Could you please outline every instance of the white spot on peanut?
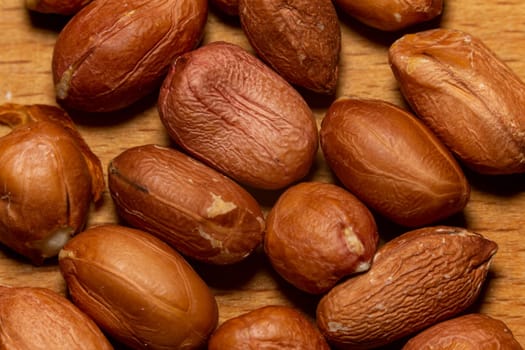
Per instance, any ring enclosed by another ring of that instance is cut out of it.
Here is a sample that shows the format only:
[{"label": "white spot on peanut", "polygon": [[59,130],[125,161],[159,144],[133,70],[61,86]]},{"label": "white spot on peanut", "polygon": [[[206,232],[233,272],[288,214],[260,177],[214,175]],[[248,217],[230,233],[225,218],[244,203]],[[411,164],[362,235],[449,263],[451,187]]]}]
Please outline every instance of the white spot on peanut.
[{"label": "white spot on peanut", "polygon": [[364,252],[364,247],[362,243],[357,236],[352,228],[353,227],[346,227],[343,232],[346,244],[348,248],[351,252],[353,252],[358,255],[362,255]]},{"label": "white spot on peanut", "polygon": [[401,14],[396,12],[395,14],[394,12],[394,18],[396,21],[396,22],[400,23],[402,20],[402,16]]},{"label": "white spot on peanut", "polygon": [[5,94],[5,100],[10,101],[12,100],[12,93],[11,91],[7,91]]},{"label": "white spot on peanut", "polygon": [[376,304],[373,308],[374,311],[384,311],[386,309],[384,305],[385,304],[380,303],[378,304]]},{"label": "white spot on peanut", "polygon": [[370,266],[370,263],[368,262],[360,262],[357,267],[356,266],[355,272],[363,272],[369,270]]},{"label": "white spot on peanut", "polygon": [[209,234],[202,230],[202,228],[199,228],[199,235],[209,242],[210,244],[213,248],[221,248],[222,246],[222,242],[214,238]]},{"label": "white spot on peanut", "polygon": [[328,322],[328,324],[327,325],[330,332],[343,332],[348,330],[348,327],[347,327],[342,324],[338,322]]},{"label": "white spot on peanut", "polygon": [[224,201],[220,195],[217,195],[213,193],[211,193],[212,199],[213,200],[211,205],[206,209],[206,213],[209,218],[212,218],[221,215],[223,215],[233,210],[238,207],[233,203]]},{"label": "white spot on peanut", "polygon": [[324,31],[325,27],[323,23],[319,23],[318,22],[317,27],[319,31]]},{"label": "white spot on peanut", "polygon": [[65,99],[67,98],[70,85],[70,81],[71,81],[74,70],[74,66],[69,66],[68,68],[62,75],[59,82],[56,84],[55,89],[56,94],[59,99]]},{"label": "white spot on peanut", "polygon": [[76,257],[74,252],[69,250],[61,249],[58,255],[58,259],[60,260],[63,259],[70,258],[74,259]]}]

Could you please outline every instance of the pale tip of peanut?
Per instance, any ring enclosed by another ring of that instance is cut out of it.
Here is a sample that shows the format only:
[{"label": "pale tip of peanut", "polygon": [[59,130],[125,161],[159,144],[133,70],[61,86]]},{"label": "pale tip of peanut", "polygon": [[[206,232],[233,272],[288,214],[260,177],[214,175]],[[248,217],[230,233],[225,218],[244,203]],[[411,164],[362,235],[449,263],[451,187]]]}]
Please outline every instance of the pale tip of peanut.
[{"label": "pale tip of peanut", "polygon": [[365,249],[362,242],[361,242],[359,238],[355,233],[352,227],[346,227],[344,230],[344,236],[346,244],[350,251],[358,255],[362,255],[363,254]]},{"label": "pale tip of peanut", "polygon": [[67,98],[70,85],[70,82],[74,71],[73,66],[70,66],[62,75],[60,81],[56,84],[55,89],[56,94],[58,99],[59,99],[63,100]]},{"label": "pale tip of peanut", "polygon": [[394,18],[397,23],[401,23],[402,21],[402,16],[401,14],[396,12],[395,14],[394,12]]},{"label": "pale tip of peanut", "polygon": [[75,257],[75,253],[72,251],[64,249],[61,249],[58,254],[58,260],[69,259],[67,258],[74,259]]},{"label": "pale tip of peanut", "polygon": [[355,270],[356,273],[364,272],[369,270],[371,265],[370,264],[369,262],[360,262],[357,266]]}]

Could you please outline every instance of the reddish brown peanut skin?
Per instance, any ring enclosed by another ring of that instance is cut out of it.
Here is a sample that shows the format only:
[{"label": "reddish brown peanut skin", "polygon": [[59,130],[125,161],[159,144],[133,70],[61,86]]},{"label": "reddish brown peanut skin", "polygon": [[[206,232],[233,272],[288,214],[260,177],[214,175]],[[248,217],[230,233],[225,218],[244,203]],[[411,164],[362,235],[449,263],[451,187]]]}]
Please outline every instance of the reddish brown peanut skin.
[{"label": "reddish brown peanut skin", "polygon": [[380,247],[368,272],[354,277],[336,286],[321,299],[317,309],[317,324],[326,338],[339,349],[368,349],[385,345],[459,314],[476,301],[487,275],[492,258],[497,250],[497,244],[476,233],[457,227],[436,226],[422,228],[404,233]]},{"label": "reddish brown peanut skin", "polygon": [[25,0],[25,4],[27,9],[34,11],[42,13],[46,13],[64,15],[72,15],[76,13],[88,3],[92,0]]},{"label": "reddish brown peanut skin", "polygon": [[239,14],[239,0],[210,0],[210,4],[216,8],[223,13],[230,16],[238,16]]},{"label": "reddish brown peanut skin", "polygon": [[172,139],[179,145],[196,158],[243,184],[251,187],[267,189],[280,189],[306,176],[314,161],[318,146],[317,126],[311,110],[300,94],[285,80],[255,57],[239,46],[224,42],[213,42],[179,57],[173,65],[161,89],[158,104],[161,119]]},{"label": "reddish brown peanut skin", "polygon": [[321,125],[320,135],[321,147],[327,163],[341,182],[348,189],[368,206],[397,224],[411,227],[424,226],[462,211],[470,198],[470,186],[460,166],[449,151],[430,129],[410,113],[390,103],[378,100],[342,97],[335,101],[329,108]]},{"label": "reddish brown peanut skin", "polygon": [[127,107],[158,88],[166,74],[171,63],[177,56],[196,47],[201,38],[207,17],[207,0],[179,0],[175,1],[153,0],[95,0],[87,5],[72,18],[59,34],[54,48],[52,60],[52,69],[57,101],[66,107],[89,112],[100,112],[111,111]]},{"label": "reddish brown peanut skin", "polygon": [[0,347],[4,350],[69,350],[73,349],[84,350],[109,350],[114,349],[102,332],[94,322],[67,299],[61,295],[49,289],[32,287],[14,287],[0,286]]},{"label": "reddish brown peanut skin", "polygon": [[317,92],[325,94],[333,94],[336,90],[338,78],[338,68],[341,40],[341,32],[336,11],[331,0],[296,0],[291,2],[284,0],[239,0],[239,15],[242,28],[252,46],[258,55],[288,81],[293,84]]},{"label": "reddish brown peanut skin", "polygon": [[330,349],[326,341],[312,322],[300,311],[290,306],[268,305],[248,312],[227,320],[218,327],[209,339],[208,350],[235,350],[278,349],[326,350]]},{"label": "reddish brown peanut skin", "polygon": [[194,349],[205,344],[218,323],[218,313],[217,304],[211,290],[187,262],[177,252],[155,237],[142,231],[113,224],[105,224],[89,228],[76,236],[65,245],[59,256],[59,266],[66,283],[73,302],[96,322],[100,327],[117,340],[134,349]]},{"label": "reddish brown peanut skin", "polygon": [[58,107],[45,105],[2,104],[0,108],[0,123],[11,127],[11,132],[0,138],[0,241],[4,244],[28,259],[34,264],[41,265],[45,259],[56,256],[63,245],[70,237],[83,229],[89,214],[91,201],[99,201],[105,185],[101,163],[97,156],[93,153],[76,128],[68,114]]},{"label": "reddish brown peanut skin", "polygon": [[268,214],[266,231],[264,239],[264,249],[273,267],[282,277],[301,290],[314,294],[320,294],[328,291],[343,277],[368,270],[377,248],[379,238],[375,221],[371,213],[363,203],[347,191],[333,184],[317,182],[303,182],[287,189],[279,198]]},{"label": "reddish brown peanut skin", "polygon": [[185,255],[204,262],[218,264],[229,264],[238,262],[246,257],[262,242],[265,222],[261,208],[255,199],[243,188],[233,181],[209,167],[176,150],[155,145],[145,145],[128,149],[113,159],[108,166],[108,184],[110,192],[120,216],[133,226],[152,233],[168,243]]},{"label": "reddish brown peanut skin", "polygon": [[525,83],[479,39],[465,32],[448,29],[437,29],[406,35],[397,40],[389,49],[389,61],[403,95],[416,113],[464,164],[475,171],[485,174],[500,174],[521,173],[525,172]]},{"label": "reddish brown peanut skin", "polygon": [[435,349],[444,350],[522,350],[523,348],[514,337],[511,331],[504,322],[484,314],[469,314],[441,322],[427,329],[410,339],[403,348],[403,350],[431,350]]},{"label": "reddish brown peanut skin", "polygon": [[345,12],[367,25],[374,28],[385,31],[398,31],[436,18],[441,15],[443,8],[443,0],[369,0],[365,1],[361,0],[334,0],[334,3]]}]

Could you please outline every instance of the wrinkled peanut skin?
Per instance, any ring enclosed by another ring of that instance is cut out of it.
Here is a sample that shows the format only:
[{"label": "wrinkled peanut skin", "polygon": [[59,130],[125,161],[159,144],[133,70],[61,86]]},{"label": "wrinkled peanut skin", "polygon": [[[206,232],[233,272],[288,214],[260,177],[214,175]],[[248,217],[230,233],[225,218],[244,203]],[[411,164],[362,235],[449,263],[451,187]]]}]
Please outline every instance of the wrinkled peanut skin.
[{"label": "wrinkled peanut skin", "polygon": [[379,238],[374,218],[366,206],[354,196],[342,188],[332,184],[317,182],[303,182],[287,189],[279,198],[268,214],[266,231],[264,239],[264,249],[273,267],[282,277],[301,290],[314,294],[320,294],[328,291],[342,278],[351,274],[368,270],[377,247]]},{"label": "wrinkled peanut skin", "polygon": [[338,0],[334,0],[335,5],[358,20],[369,26],[380,30],[392,32],[401,30],[436,18],[441,15],[443,8],[443,0]]},{"label": "wrinkled peanut skin", "polygon": [[208,346],[208,350],[235,350],[258,349],[275,349],[292,350],[296,349],[309,350],[330,350],[326,341],[312,322],[298,310],[290,306],[270,305],[250,311],[228,320],[221,324],[211,336]]},{"label": "wrinkled peanut skin", "polygon": [[336,90],[338,79],[338,69],[341,40],[341,33],[337,14],[331,0],[297,0],[293,1],[281,0],[239,0],[239,15],[242,28],[252,46],[258,55],[288,81],[293,84],[317,92],[327,94],[333,94]]},{"label": "wrinkled peanut skin", "polygon": [[121,217],[136,227],[152,233],[170,244],[185,255],[204,262],[218,264],[229,264],[238,262],[246,257],[261,243],[265,226],[263,213],[257,201],[245,190],[230,179],[201,163],[176,150],[154,145],[143,145],[126,150],[112,160],[108,168],[108,185],[114,202]]},{"label": "wrinkled peanut skin", "polygon": [[435,349],[444,350],[484,350],[498,349],[503,350],[521,350],[523,349],[504,322],[484,314],[478,314],[474,313],[461,316],[441,322],[423,331],[410,339],[401,350],[431,350]]},{"label": "wrinkled peanut skin", "polygon": [[32,287],[8,287],[0,286],[0,342],[2,350],[69,350],[73,349],[84,350],[109,350],[114,349],[102,332],[92,320],[67,299],[61,295],[49,289]]},{"label": "wrinkled peanut skin", "polygon": [[525,172],[525,83],[479,39],[465,32],[448,29],[436,29],[403,36],[390,47],[389,54],[390,64],[404,97],[416,113],[464,164],[473,170],[485,174],[508,174]]},{"label": "wrinkled peanut skin", "polygon": [[321,147],[327,163],[344,186],[371,208],[397,224],[413,227],[426,225],[448,217],[463,210],[470,197],[470,186],[460,166],[449,151],[430,129],[410,113],[388,102],[377,100],[342,97],[335,101],[329,108],[322,122],[320,133]]},{"label": "wrinkled peanut skin", "polygon": [[112,224],[105,224],[92,227],[76,236],[67,243],[59,255],[59,266],[66,283],[73,302],[88,315],[105,331],[117,340],[133,349],[152,349],[157,350],[180,349],[194,349],[205,344],[209,336],[216,326],[218,321],[217,303],[210,289],[184,258],[162,241],[143,231]]},{"label": "wrinkled peanut skin", "polygon": [[300,94],[280,76],[240,46],[224,42],[213,42],[179,57],[174,63],[161,89],[158,104],[161,119],[172,139],[193,156],[246,186],[265,189],[280,189],[306,176],[312,166],[318,147],[317,126],[311,110]]},{"label": "wrinkled peanut skin", "polygon": [[116,110],[130,105],[159,87],[168,70],[169,65],[179,55],[196,47],[201,38],[207,17],[207,0],[181,0],[175,1],[153,0],[95,0],[87,5],[72,18],[59,34],[54,48],[52,60],[52,69],[57,101],[66,107],[89,112],[100,112]]},{"label": "wrinkled peanut skin", "polygon": [[404,233],[380,247],[374,258],[371,268],[365,273],[349,279],[335,287],[322,298],[317,309],[317,323],[324,336],[338,349],[368,349],[388,344],[442,321],[457,315],[475,302],[486,279],[492,258],[497,250],[497,244],[475,233],[459,227],[436,226],[422,228]]},{"label": "wrinkled peanut skin", "polygon": [[92,0],[25,0],[25,4],[27,9],[34,11],[44,13],[56,14],[63,15],[73,15],[78,12],[82,8]]},{"label": "wrinkled peanut skin", "polygon": [[91,201],[99,201],[105,185],[101,163],[97,156],[92,152],[65,111],[56,106],[5,104],[0,106],[0,123],[10,126],[12,131],[0,138],[0,241],[15,251],[31,260],[36,265],[42,264],[45,259],[55,256],[68,238],[83,229],[89,213]]}]

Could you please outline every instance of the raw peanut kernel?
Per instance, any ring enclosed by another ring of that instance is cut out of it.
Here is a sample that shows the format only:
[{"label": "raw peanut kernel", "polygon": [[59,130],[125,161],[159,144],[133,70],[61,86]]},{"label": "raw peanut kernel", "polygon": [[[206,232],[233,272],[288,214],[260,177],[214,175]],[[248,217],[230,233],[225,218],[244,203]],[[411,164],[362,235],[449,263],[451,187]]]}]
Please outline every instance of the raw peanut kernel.
[{"label": "raw peanut kernel", "polygon": [[239,0],[239,14],[242,28],[252,46],[258,55],[289,82],[313,91],[328,94],[333,94],[337,88],[339,58],[341,42],[341,34],[337,14],[331,0],[295,0],[291,2],[287,0]]},{"label": "raw peanut kernel", "polygon": [[59,34],[54,48],[52,60],[52,69],[57,101],[69,108],[91,112],[105,112],[127,107],[158,88],[175,57],[194,48],[201,38],[207,17],[207,0],[179,0],[175,1],[155,0],[95,0],[88,4],[69,21]]},{"label": "raw peanut kernel", "polygon": [[404,96],[415,112],[465,165],[478,172],[488,174],[508,174],[525,172],[525,83],[479,39],[465,32],[448,29],[435,29],[413,34],[408,34],[399,39],[390,47],[389,54],[390,64]]},{"label": "raw peanut kernel", "polygon": [[329,341],[341,349],[367,349],[388,344],[458,314],[474,303],[480,292],[487,275],[492,258],[497,250],[497,244],[478,234],[459,227],[436,226],[423,228],[405,233],[384,244],[376,253],[370,270],[363,274],[351,278],[335,287],[322,298],[317,309],[317,323],[322,332]]},{"label": "raw peanut kernel", "polygon": [[251,187],[267,189],[280,189],[306,176],[312,166],[318,147],[317,126],[311,109],[299,93],[278,74],[238,45],[222,42],[213,42],[179,57],[174,63],[161,89],[158,104],[161,119],[172,139],[196,158],[243,184]]},{"label": "raw peanut kernel", "polygon": [[330,106],[322,123],[320,133],[321,146],[327,163],[344,186],[371,208],[396,223],[413,227],[427,225],[460,212],[466,205],[470,196],[470,186],[460,166],[445,146],[428,127],[410,113],[390,103],[381,100],[350,98],[342,98],[337,100]]},{"label": "raw peanut kernel", "polygon": [[298,288],[310,293],[318,294],[328,291],[342,278],[351,274],[368,270],[379,240],[376,223],[368,208],[355,197],[344,189],[333,184],[317,182],[303,182],[287,189],[280,197],[269,213],[267,220],[267,227],[264,239],[264,247],[272,265],[281,276]]}]

